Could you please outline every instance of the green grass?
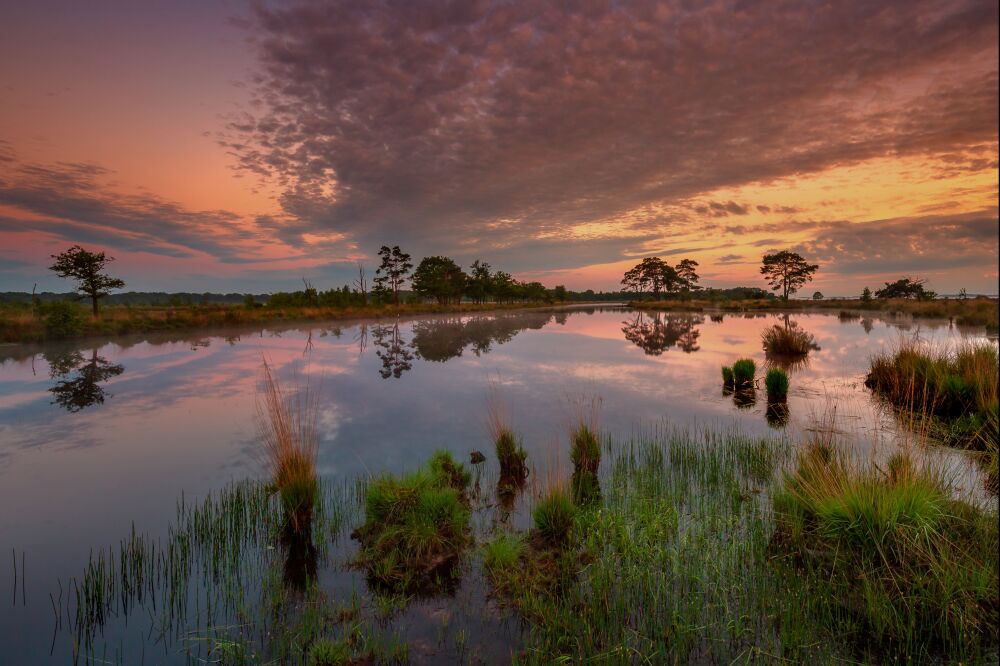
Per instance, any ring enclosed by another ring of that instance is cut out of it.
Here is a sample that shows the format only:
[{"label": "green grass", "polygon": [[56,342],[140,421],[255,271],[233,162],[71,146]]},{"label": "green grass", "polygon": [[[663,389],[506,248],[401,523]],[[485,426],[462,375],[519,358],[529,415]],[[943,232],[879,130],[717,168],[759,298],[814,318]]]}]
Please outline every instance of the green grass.
[{"label": "green grass", "polygon": [[723,366],[721,370],[722,374],[724,388],[735,388],[735,379],[732,367],[730,366]]},{"label": "green grass", "polygon": [[[929,426],[934,434],[949,443],[984,450],[997,441],[998,429],[998,355],[996,346],[988,343],[964,344],[955,348],[934,347],[907,341],[894,350],[881,353],[872,358],[865,384],[877,394],[924,426]],[[921,423],[929,416],[930,423]]]},{"label": "green grass", "polygon": [[891,654],[894,660],[925,662],[945,653],[950,659],[975,660],[984,657],[984,649],[995,643],[998,626],[998,550],[997,517],[951,497],[944,479],[934,470],[919,466],[906,456],[898,454],[888,461],[885,471],[849,463],[836,451],[811,447],[800,456],[796,470],[788,475],[773,501],[779,524],[774,538],[775,548],[791,566],[800,570],[805,578],[830,587],[829,592],[816,600],[827,616],[865,636],[873,651]]},{"label": "green grass", "polygon": [[508,479],[516,483],[523,480],[529,471],[526,464],[527,453],[524,449],[520,439],[511,429],[503,427],[499,429],[495,443],[495,449],[500,468],[501,477]]},{"label": "green grass", "polygon": [[400,477],[385,475],[375,478],[368,487],[365,499],[366,522],[355,533],[362,545],[357,559],[365,566],[372,578],[380,583],[403,590],[435,585],[439,582],[437,574],[452,566],[469,541],[468,527],[470,512],[464,493],[470,474],[445,451],[438,451],[425,468]]},{"label": "green grass", "polygon": [[591,474],[597,474],[601,459],[601,446],[599,436],[591,426],[581,423],[571,432],[571,446],[570,457],[576,471]]},{"label": "green grass", "polygon": [[733,379],[735,388],[740,389],[748,388],[753,385],[756,372],[756,365],[752,359],[740,359],[734,363],[732,367]]},{"label": "green grass", "polygon": [[354,657],[353,652],[349,644],[344,641],[333,641],[326,639],[321,639],[315,643],[309,652],[309,666],[345,666],[354,663]]},{"label": "green grass", "polygon": [[532,513],[535,529],[542,540],[551,545],[563,545],[569,540],[577,513],[577,509],[570,494],[560,486],[550,490],[537,504]]},{"label": "green grass", "polygon": [[780,368],[772,368],[768,370],[765,379],[765,385],[769,402],[786,400],[789,387],[789,378],[787,372]]}]

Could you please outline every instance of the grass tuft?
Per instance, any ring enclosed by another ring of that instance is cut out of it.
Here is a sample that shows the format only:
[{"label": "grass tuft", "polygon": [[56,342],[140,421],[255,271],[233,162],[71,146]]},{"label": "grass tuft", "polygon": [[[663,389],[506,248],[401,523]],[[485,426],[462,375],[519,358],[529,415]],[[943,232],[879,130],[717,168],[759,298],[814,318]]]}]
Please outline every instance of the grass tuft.
[{"label": "grass tuft", "polygon": [[944,479],[931,468],[918,466],[906,455],[893,456],[885,471],[853,465],[829,447],[810,447],[800,455],[796,471],[787,475],[773,502],[779,525],[772,544],[787,557],[799,562],[805,575],[826,581],[832,588],[821,600],[831,613],[848,613],[858,624],[872,645],[892,653],[896,659],[926,661],[940,650],[957,657],[972,657],[995,638],[998,627],[998,545],[996,517],[951,497]]},{"label": "grass tuft", "polygon": [[800,357],[807,356],[812,349],[817,351],[818,347],[813,336],[793,323],[786,326],[774,325],[764,330],[761,335],[764,350],[768,356],[787,357]]},{"label": "grass tuft", "polygon": [[273,487],[279,494],[287,525],[296,533],[305,533],[311,529],[312,515],[318,492],[318,484],[315,467],[318,444],[316,425],[317,406],[308,391],[299,392],[294,401],[285,396],[266,359],[263,363],[261,388],[257,395],[255,413],[257,429],[263,443],[265,459],[271,475]]},{"label": "grass tuft", "polygon": [[576,515],[576,508],[570,495],[562,487],[557,487],[550,490],[546,496],[537,504],[532,514],[537,533],[546,543],[557,546],[566,544],[570,537]]},{"label": "grass tuft", "polygon": [[765,379],[765,385],[769,402],[776,402],[786,400],[789,387],[789,378],[787,372],[779,368],[772,368],[768,370]]},{"label": "grass tuft", "polygon": [[740,359],[734,363],[732,367],[733,379],[735,388],[740,389],[750,388],[753,384],[756,372],[756,365],[752,359]]}]

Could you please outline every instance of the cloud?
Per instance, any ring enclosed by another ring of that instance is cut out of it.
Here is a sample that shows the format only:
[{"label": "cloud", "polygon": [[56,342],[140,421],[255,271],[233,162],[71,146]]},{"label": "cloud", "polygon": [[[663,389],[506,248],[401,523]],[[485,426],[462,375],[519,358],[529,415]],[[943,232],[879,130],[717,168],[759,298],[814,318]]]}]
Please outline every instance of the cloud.
[{"label": "cloud", "polygon": [[238,263],[257,260],[248,258],[240,242],[255,238],[255,231],[235,214],[224,210],[194,211],[149,194],[122,194],[113,190],[110,170],[93,163],[59,163],[48,165],[19,162],[9,149],[9,175],[0,176],[0,203],[18,211],[21,215],[0,217],[0,231],[16,232],[35,231],[58,236],[74,243],[88,243],[179,258],[208,254],[224,262]]},{"label": "cloud", "polygon": [[1000,238],[1000,223],[997,210],[948,216],[930,216],[871,221],[863,223],[829,222],[821,226],[814,239],[801,244],[796,249],[822,265],[822,270],[843,274],[921,274],[930,271],[961,269],[976,269],[996,271]]},{"label": "cloud", "polygon": [[[255,112],[233,120],[222,142],[236,157],[239,168],[281,184],[283,209],[295,220],[284,225],[284,239],[293,242],[315,229],[345,233],[364,246],[397,241],[420,251],[451,252],[470,236],[486,246],[559,233],[576,223],[607,218],[652,202],[684,200],[715,189],[807,173],[877,157],[961,153],[963,147],[997,142],[997,6],[987,2],[836,3],[819,8],[797,2],[620,3],[582,2],[543,6],[528,0],[460,2],[358,3],[345,0],[258,7],[247,23],[261,56]],[[750,206],[730,201],[706,203],[709,215],[744,215]]]}]

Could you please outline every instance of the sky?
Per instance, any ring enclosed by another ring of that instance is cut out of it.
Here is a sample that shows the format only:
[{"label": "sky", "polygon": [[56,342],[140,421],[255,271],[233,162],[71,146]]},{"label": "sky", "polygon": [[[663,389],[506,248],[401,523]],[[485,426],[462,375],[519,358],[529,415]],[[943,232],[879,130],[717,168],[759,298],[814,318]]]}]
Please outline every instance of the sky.
[{"label": "sky", "polygon": [[847,296],[905,275],[923,278],[938,292],[998,293],[998,7],[995,0],[876,2],[626,1],[416,0],[245,2],[238,0],[37,0],[0,4],[0,291],[67,290],[69,285],[47,270],[51,255],[77,244],[115,256],[111,269],[131,290],[272,292],[300,287],[304,278],[322,290],[354,279],[359,261],[372,273],[380,245],[399,245],[416,258],[446,254],[465,266],[479,258],[522,279],[577,289],[615,290],[624,271],[646,256],[697,260],[706,286],[766,286],[758,270],[763,253],[790,248],[821,267],[808,290]]}]

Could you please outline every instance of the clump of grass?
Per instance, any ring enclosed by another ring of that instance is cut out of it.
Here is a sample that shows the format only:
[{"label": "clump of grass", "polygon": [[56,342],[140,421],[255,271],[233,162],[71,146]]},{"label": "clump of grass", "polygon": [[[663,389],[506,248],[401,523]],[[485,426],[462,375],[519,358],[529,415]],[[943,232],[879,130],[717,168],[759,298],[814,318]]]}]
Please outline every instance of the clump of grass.
[{"label": "clump of grass", "polygon": [[884,352],[872,358],[865,385],[897,407],[913,415],[932,417],[936,431],[949,443],[984,449],[997,440],[998,408],[998,355],[996,347],[988,344],[968,344],[953,348],[936,348],[910,341],[903,343],[893,351]]},{"label": "clump of grass", "polygon": [[732,366],[723,366],[721,370],[722,374],[724,388],[735,388],[735,378]]},{"label": "clump of grass", "polygon": [[502,533],[483,547],[483,564],[487,572],[495,581],[504,580],[516,575],[521,571],[520,560],[525,551],[525,544],[520,537],[507,533]]},{"label": "clump of grass", "polygon": [[374,479],[368,487],[365,498],[366,522],[353,534],[362,544],[358,558],[376,581],[394,588],[410,589],[438,582],[436,574],[446,570],[454,563],[469,540],[468,532],[469,510],[464,493],[470,474],[446,452],[440,451],[435,454],[425,468],[401,477],[386,475]]},{"label": "clump of grass", "polygon": [[523,480],[527,475],[528,471],[526,463],[527,453],[524,449],[520,439],[510,428],[503,428],[495,437],[495,449],[500,468],[501,476],[514,480]]},{"label": "clump of grass", "polygon": [[313,645],[309,651],[309,658],[308,662],[309,666],[345,666],[354,662],[354,658],[350,646],[344,641],[333,641],[326,639],[320,639]]},{"label": "clump of grass", "polygon": [[786,555],[804,566],[804,575],[825,581],[832,589],[820,602],[829,605],[829,613],[852,615],[873,644],[893,654],[895,659],[925,661],[940,649],[953,657],[974,657],[996,637],[998,626],[998,540],[996,516],[952,498],[943,477],[930,468],[918,466],[906,454],[892,458],[884,471],[850,463],[834,449],[814,446],[805,450],[773,500],[778,523],[773,545]]},{"label": "clump of grass", "polygon": [[732,367],[733,381],[735,389],[743,389],[751,387],[753,384],[756,372],[756,365],[752,359],[739,359]]},{"label": "clump of grass", "polygon": [[273,487],[279,494],[287,524],[293,532],[303,534],[311,529],[313,511],[318,491],[318,484],[315,467],[318,444],[316,425],[317,404],[308,391],[301,391],[294,401],[285,396],[266,359],[263,363],[261,387],[257,395],[255,416],[258,432],[263,444],[265,460],[270,472]]},{"label": "clump of grass", "polygon": [[769,402],[776,401],[783,401],[787,399],[789,384],[789,378],[787,373],[781,368],[772,368],[768,370],[765,379],[765,385]]},{"label": "clump of grass", "polygon": [[536,532],[545,543],[556,546],[560,546],[568,543],[576,515],[576,508],[570,495],[561,487],[557,486],[549,490],[546,496],[539,501],[532,513]]},{"label": "clump of grass", "polygon": [[802,357],[808,355],[811,350],[817,350],[818,347],[813,336],[793,323],[786,326],[774,325],[764,330],[761,335],[764,350],[768,356],[791,357]]},{"label": "clump of grass", "polygon": [[576,471],[592,474],[596,474],[600,465],[601,455],[601,447],[599,438],[592,426],[581,422],[571,433],[571,460]]}]

